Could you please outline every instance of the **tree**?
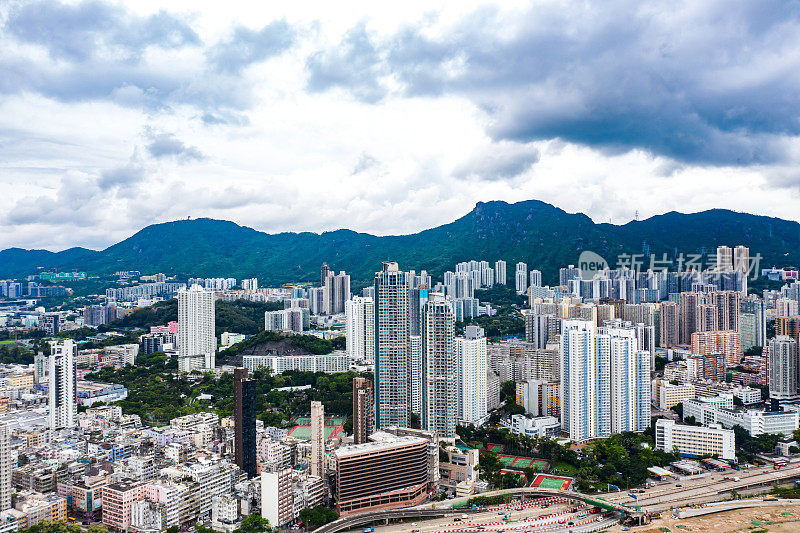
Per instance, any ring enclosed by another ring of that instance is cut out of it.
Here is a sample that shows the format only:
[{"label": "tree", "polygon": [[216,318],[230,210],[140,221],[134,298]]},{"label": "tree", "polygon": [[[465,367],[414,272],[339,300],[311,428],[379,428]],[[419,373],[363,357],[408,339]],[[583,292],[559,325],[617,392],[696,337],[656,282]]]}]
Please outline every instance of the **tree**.
[{"label": "tree", "polygon": [[673,406],[669,409],[671,410],[677,414],[680,419],[684,418],[683,417],[683,403],[679,403],[674,406]]},{"label": "tree", "polygon": [[326,507],[322,505],[318,505],[312,508],[305,508],[300,511],[300,519],[308,526],[315,529],[335,520],[340,516],[332,509]]},{"label": "tree", "polygon": [[269,525],[269,520],[256,513],[252,513],[245,517],[242,521],[240,529],[241,533],[261,533],[267,531],[271,531],[272,529]]}]

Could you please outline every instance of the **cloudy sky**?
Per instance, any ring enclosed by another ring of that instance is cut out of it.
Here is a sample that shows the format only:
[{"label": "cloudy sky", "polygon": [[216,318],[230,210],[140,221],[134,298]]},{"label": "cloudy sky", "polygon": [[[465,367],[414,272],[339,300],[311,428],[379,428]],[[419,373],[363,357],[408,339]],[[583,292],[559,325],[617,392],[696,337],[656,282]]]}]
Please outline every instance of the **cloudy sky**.
[{"label": "cloudy sky", "polygon": [[126,237],[148,224],[189,217],[223,218],[269,232],[347,228],[379,234],[407,233],[448,222],[468,212],[477,201],[541,199],[571,212],[585,212],[596,221],[620,223],[673,210],[688,212],[717,207],[800,220],[800,6],[797,1],[705,1],[503,2],[499,5],[461,0],[432,7],[431,2],[216,2],[139,0],[135,2],[0,0],[0,245],[60,249],[75,245],[101,248]]}]

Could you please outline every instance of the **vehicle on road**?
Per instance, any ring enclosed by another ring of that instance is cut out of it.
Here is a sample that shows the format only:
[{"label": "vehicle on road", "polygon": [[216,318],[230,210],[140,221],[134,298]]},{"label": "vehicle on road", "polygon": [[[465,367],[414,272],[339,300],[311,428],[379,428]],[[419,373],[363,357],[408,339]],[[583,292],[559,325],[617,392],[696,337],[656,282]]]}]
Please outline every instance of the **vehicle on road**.
[{"label": "vehicle on road", "polygon": [[374,533],[375,530],[374,527],[368,527],[364,529],[363,528],[363,533]]}]

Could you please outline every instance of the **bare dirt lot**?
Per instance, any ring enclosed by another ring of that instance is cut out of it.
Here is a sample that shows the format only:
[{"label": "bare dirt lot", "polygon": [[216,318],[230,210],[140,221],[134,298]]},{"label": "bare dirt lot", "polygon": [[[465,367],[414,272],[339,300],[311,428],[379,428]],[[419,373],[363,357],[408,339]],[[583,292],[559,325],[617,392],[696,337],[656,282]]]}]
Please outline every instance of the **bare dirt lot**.
[{"label": "bare dirt lot", "polygon": [[[800,532],[800,506],[787,505],[783,506],[778,505],[773,507],[746,509],[726,512],[681,520],[672,518],[670,514],[664,513],[663,517],[652,522],[647,526],[631,528],[629,533],[651,533],[703,532],[726,533],[751,532],[762,529],[773,533],[795,533]],[[607,530],[616,533],[622,531],[620,525]]]}]

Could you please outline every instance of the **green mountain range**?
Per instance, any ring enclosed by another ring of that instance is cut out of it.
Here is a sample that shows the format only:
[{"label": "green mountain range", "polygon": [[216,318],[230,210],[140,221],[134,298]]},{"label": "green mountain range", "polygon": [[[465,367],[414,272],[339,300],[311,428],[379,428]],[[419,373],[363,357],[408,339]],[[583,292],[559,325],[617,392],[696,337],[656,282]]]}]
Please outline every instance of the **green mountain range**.
[{"label": "green mountain range", "polygon": [[73,248],[59,252],[13,248],[0,251],[0,278],[17,277],[52,268],[85,270],[91,275],[105,275],[121,270],[209,277],[258,277],[262,285],[298,281],[318,281],[321,262],[326,261],[332,269],[348,271],[355,285],[369,281],[384,259],[397,261],[403,269],[425,270],[436,276],[464,260],[507,260],[508,283],[513,283],[514,264],[521,260],[543,272],[545,283],[557,281],[558,267],[577,263],[581,251],[595,251],[615,267],[619,254],[641,254],[646,248],[655,256],[714,252],[717,245],[749,245],[752,255],[762,254],[760,267],[800,265],[800,226],[797,222],[718,209],[690,214],[672,212],[621,225],[593,222],[587,215],[569,213],[544,202],[532,200],[510,204],[502,201],[479,202],[474,209],[454,222],[413,234],[397,236],[376,236],[343,229],[319,234],[309,232],[269,234],[227,221],[208,219],[182,220],[148,226],[129,238],[100,251]]}]

